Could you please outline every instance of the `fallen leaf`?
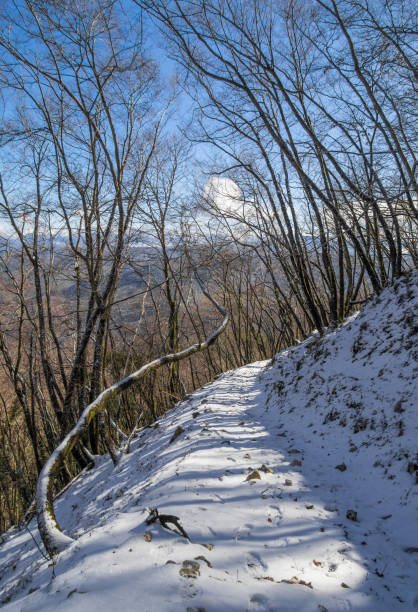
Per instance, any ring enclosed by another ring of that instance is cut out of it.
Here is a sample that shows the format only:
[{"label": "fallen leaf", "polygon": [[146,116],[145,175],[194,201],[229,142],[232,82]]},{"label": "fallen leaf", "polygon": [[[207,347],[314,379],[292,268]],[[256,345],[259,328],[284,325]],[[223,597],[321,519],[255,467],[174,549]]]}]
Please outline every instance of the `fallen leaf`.
[{"label": "fallen leaf", "polygon": [[317,567],[320,567],[322,565],[321,562],[319,562],[315,560],[313,560],[313,564]]},{"label": "fallen leaf", "polygon": [[258,470],[254,470],[247,476],[246,481],[257,479],[261,479],[261,476]]},{"label": "fallen leaf", "polygon": [[281,582],[291,584],[298,584],[303,585],[311,589],[313,589],[312,583],[310,582],[308,583],[305,581],[296,577],[292,577],[290,580],[284,579],[281,580]]},{"label": "fallen leaf", "polygon": [[149,531],[148,531],[144,533],[144,540],[147,542],[151,542],[152,540],[152,533]]},{"label": "fallen leaf", "polygon": [[169,444],[173,443],[185,430],[180,426],[178,426],[172,436],[169,442]]}]

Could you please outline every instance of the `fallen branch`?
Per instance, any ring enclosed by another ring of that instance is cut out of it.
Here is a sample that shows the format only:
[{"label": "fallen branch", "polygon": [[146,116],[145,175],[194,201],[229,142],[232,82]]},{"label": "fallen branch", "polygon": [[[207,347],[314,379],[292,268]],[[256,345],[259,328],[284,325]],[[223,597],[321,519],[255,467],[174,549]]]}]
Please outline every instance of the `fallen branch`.
[{"label": "fallen branch", "polygon": [[[164,514],[160,514],[157,508],[148,509],[150,515],[146,521],[146,524],[149,525],[157,521],[161,524],[163,528],[167,529],[173,532],[181,535],[190,541],[190,538],[186,532],[180,524],[179,517],[172,515]],[[172,524],[176,527],[178,531],[175,530],[167,524]]]},{"label": "fallen branch", "polygon": [[196,273],[196,278],[203,293],[224,317],[222,323],[215,332],[204,341],[193,345],[177,353],[162,356],[143,366],[137,371],[106,389],[90,404],[86,407],[77,423],[53,452],[43,467],[38,479],[36,494],[36,507],[39,532],[47,552],[52,556],[64,550],[72,543],[73,539],[63,533],[60,528],[55,516],[53,504],[53,486],[54,478],[63,462],[76,444],[87,431],[89,425],[93,418],[104,409],[109,399],[117,397],[124,391],[129,388],[149,372],[157,369],[164,365],[180,361],[208,348],[226,328],[230,315],[207,291]]}]

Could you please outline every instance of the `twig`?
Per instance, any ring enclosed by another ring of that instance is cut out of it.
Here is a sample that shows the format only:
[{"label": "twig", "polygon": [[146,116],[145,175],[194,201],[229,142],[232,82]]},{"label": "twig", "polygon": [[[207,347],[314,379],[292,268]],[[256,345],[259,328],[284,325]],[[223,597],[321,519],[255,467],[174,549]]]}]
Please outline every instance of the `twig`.
[{"label": "twig", "polygon": [[150,525],[158,520],[163,527],[175,533],[179,533],[167,525],[169,523],[173,524],[179,531],[181,535],[190,541],[190,538],[179,522],[179,517],[172,515],[164,514],[160,514],[157,508],[148,508],[150,515],[146,521],[146,525]]}]

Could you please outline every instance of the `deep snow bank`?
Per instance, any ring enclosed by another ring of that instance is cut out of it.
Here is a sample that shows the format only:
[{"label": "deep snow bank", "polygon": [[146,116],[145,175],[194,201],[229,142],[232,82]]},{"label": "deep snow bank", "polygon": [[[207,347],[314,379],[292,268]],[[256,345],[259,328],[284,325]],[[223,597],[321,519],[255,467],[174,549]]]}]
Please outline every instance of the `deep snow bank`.
[{"label": "deep snow bank", "polygon": [[317,333],[302,344],[280,353],[274,358],[270,376],[269,407],[271,411],[278,410],[284,425],[296,422],[299,429],[304,428],[309,437],[320,440],[320,446],[331,445],[327,451],[338,448],[350,451],[349,459],[360,455],[364,463],[364,470],[378,468],[376,474],[384,475],[389,483],[400,478],[405,485],[412,485],[418,477],[417,395],[418,359],[418,273],[414,272],[403,278],[369,303],[356,315],[347,320],[344,325],[321,338]]}]

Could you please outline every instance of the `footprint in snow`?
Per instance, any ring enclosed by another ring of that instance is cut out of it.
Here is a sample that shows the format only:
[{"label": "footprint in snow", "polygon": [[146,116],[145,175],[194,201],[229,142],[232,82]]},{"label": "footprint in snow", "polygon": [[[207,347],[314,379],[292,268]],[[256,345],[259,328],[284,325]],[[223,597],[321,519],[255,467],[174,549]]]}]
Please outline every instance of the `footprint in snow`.
[{"label": "footprint in snow", "polygon": [[267,566],[263,561],[260,555],[256,552],[250,552],[247,556],[247,568],[254,574],[259,574],[265,572],[267,568]]},{"label": "footprint in snow", "polygon": [[225,503],[225,501],[220,495],[216,494],[214,494],[214,497],[217,498],[213,501],[217,502],[216,501],[223,503]]},{"label": "footprint in snow", "polygon": [[268,508],[273,510],[274,511],[272,514],[275,520],[277,521],[281,521],[283,517],[283,513],[280,507],[276,505],[269,505]]},{"label": "footprint in snow", "polygon": [[247,539],[250,535],[250,531],[248,528],[238,527],[240,528],[236,529],[233,535],[234,540],[238,540]]},{"label": "footprint in snow", "polygon": [[276,608],[273,607],[270,603],[267,597],[260,593],[256,593],[251,596],[246,612],[274,612]]},{"label": "footprint in snow", "polygon": [[182,583],[179,590],[181,595],[183,599],[188,599],[198,597],[196,596],[201,596],[203,592],[202,588],[197,585],[197,579],[193,578],[183,578],[181,581]]}]

